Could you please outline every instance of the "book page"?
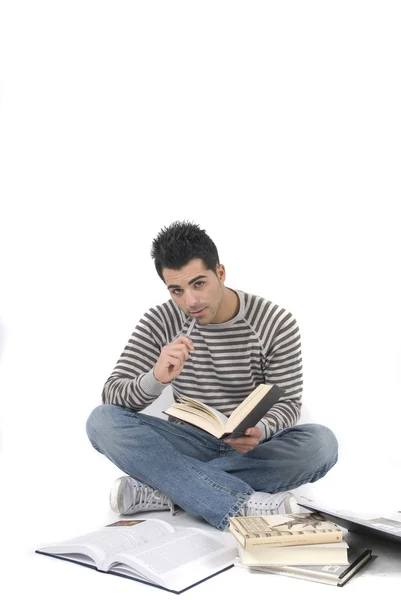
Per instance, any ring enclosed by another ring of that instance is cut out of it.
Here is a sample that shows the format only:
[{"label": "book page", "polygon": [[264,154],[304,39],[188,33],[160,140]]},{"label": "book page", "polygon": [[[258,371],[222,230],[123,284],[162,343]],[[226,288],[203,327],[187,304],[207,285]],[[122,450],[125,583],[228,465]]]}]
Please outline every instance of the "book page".
[{"label": "book page", "polygon": [[246,549],[239,547],[239,553],[242,564],[253,566],[285,565],[290,566],[314,564],[312,565],[326,565],[330,564],[341,565],[348,565],[349,563],[347,554],[348,546],[346,542],[332,543],[321,544],[297,545],[274,547],[262,547]]},{"label": "book page", "polygon": [[204,409],[197,407],[184,404],[177,404],[173,406],[178,412],[195,414],[211,423],[215,424],[219,427],[221,424],[219,415],[211,411],[205,411]]},{"label": "book page", "polygon": [[[167,539],[155,541],[145,547],[134,549],[129,552],[122,552],[113,557],[113,562],[118,561],[117,568],[121,567],[120,563],[130,566],[134,572],[139,572],[143,578],[148,579],[154,582],[172,589],[182,589],[218,571],[232,563],[236,554],[236,543],[225,537],[220,538],[202,530],[191,528],[185,528],[174,533]],[[114,570],[112,564],[110,570]]]},{"label": "book page", "polygon": [[[177,403],[183,408],[193,406],[197,413],[200,412],[205,413],[209,415],[214,419],[224,424],[228,418],[227,416],[220,411],[209,405],[207,405],[201,402],[185,396],[180,396]],[[184,401],[182,402],[178,401],[181,399]]]},{"label": "book page", "polygon": [[[386,513],[385,511],[381,514],[378,512],[365,512],[361,510],[355,512],[351,510],[335,509],[331,507],[329,508],[307,503],[309,508],[312,510],[321,511],[326,514],[345,519],[351,523],[362,525],[370,528],[378,530],[384,533],[388,533],[401,539],[401,513]],[[344,526],[347,527],[346,523]]]},{"label": "book page", "polygon": [[70,554],[77,553],[86,555],[96,562],[97,568],[104,571],[104,565],[109,562],[110,557],[117,553],[131,550],[158,539],[167,537],[175,531],[173,527],[164,521],[157,519],[149,519],[147,520],[122,520],[88,534],[73,538],[65,542],[58,544],[53,544],[41,549],[42,551],[54,554]]},{"label": "book page", "polygon": [[241,402],[238,407],[234,410],[230,416],[230,424],[232,423],[233,428],[242,421],[242,414],[247,414],[253,407],[257,405],[259,401],[273,386],[269,384],[260,384],[250,395]]},{"label": "book page", "polygon": [[[179,406],[176,404],[171,406],[164,411],[165,414],[170,415],[189,423],[199,427],[205,431],[216,437],[220,436],[223,432],[223,427],[222,423],[209,413],[199,411],[193,407],[184,405]],[[223,416],[226,421],[228,417]]]}]

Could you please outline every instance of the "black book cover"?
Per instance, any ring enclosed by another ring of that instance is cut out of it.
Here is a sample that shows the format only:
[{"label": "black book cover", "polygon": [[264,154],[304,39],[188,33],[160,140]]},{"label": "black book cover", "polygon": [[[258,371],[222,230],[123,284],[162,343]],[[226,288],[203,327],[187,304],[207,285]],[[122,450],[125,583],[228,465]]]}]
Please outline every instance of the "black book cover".
[{"label": "black book cover", "polygon": [[233,568],[233,564],[215,572],[207,577],[179,591],[176,591],[159,585],[150,581],[129,575],[110,571],[100,571],[96,566],[70,558],[66,555],[63,556],[46,552],[35,550],[35,553],[55,558],[80,565],[81,566],[87,567],[100,573],[108,574],[125,578],[170,592],[176,594],[180,594],[227,570]]},{"label": "black book cover", "polygon": [[274,384],[265,395],[251,411],[251,412],[247,414],[239,425],[235,429],[232,433],[223,435],[222,439],[229,437],[231,438],[243,436],[246,429],[255,426],[266,414],[281,397],[285,394],[285,390]]},{"label": "black book cover", "polygon": [[351,532],[355,533],[383,539],[389,542],[393,542],[399,544],[401,543],[401,523],[384,518],[370,519],[360,519],[342,512],[339,514],[334,511],[323,509],[307,502],[298,502],[299,505],[312,511],[317,512]]},{"label": "black book cover", "polygon": [[348,553],[349,565],[344,567],[342,571],[336,575],[339,580],[338,584],[340,587],[346,583],[346,581],[341,581],[352,571],[354,571],[347,579],[351,578],[366,562],[371,559],[372,555],[372,549],[365,549],[350,547]]}]

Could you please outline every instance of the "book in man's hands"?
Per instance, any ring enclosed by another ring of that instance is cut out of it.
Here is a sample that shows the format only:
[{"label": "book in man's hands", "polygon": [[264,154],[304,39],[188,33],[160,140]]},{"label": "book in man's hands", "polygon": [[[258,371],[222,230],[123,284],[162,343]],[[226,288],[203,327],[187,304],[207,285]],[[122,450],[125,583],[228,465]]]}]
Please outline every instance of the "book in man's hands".
[{"label": "book in man's hands", "polygon": [[247,428],[254,427],[278,400],[285,394],[285,390],[274,384],[261,384],[245,398],[229,417],[212,407],[186,396],[179,396],[176,401],[170,407],[163,411],[166,414],[196,426],[209,433],[219,439],[242,436]]},{"label": "book in man's hands", "polygon": [[307,513],[299,513],[297,514],[278,514],[262,516],[229,517],[229,530],[244,549],[275,548],[280,547],[311,545],[342,542],[343,537],[341,527],[319,514]]},{"label": "book in man's hands", "polygon": [[349,566],[329,564],[321,565],[305,565],[291,566],[287,565],[277,566],[262,566],[248,567],[242,564],[239,558],[236,558],[234,564],[237,566],[248,569],[251,572],[259,572],[286,576],[308,580],[341,587],[359,571],[372,557],[372,550],[353,547],[349,547],[348,552],[348,556]]},{"label": "book in man's hands", "polygon": [[35,552],[74,562],[107,573],[124,577],[159,587],[172,592],[179,593],[233,566],[234,559],[237,553],[235,542],[228,536],[191,527],[173,528],[170,524],[158,519],[122,520],[85,535],[60,543],[44,547]]}]

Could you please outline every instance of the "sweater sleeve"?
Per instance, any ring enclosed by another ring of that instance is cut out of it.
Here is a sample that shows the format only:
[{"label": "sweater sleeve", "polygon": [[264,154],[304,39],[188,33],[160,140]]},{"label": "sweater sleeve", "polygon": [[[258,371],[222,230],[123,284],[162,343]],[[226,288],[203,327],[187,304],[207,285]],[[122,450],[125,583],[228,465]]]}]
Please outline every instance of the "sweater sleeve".
[{"label": "sweater sleeve", "polygon": [[169,384],[163,384],[157,381],[153,374],[153,368],[159,357],[162,348],[167,342],[162,320],[156,311],[151,309],[139,322],[127,343],[114,369],[105,384],[102,393],[102,403],[120,406],[135,411],[141,411],[155,400]]},{"label": "sweater sleeve", "polygon": [[299,329],[295,319],[288,311],[285,318],[278,328],[277,332],[265,358],[264,371],[265,383],[276,384],[285,390],[285,394],[268,412],[257,425],[262,431],[261,441],[265,441],[282,429],[295,425],[300,417],[302,392],[303,388],[301,344]]}]

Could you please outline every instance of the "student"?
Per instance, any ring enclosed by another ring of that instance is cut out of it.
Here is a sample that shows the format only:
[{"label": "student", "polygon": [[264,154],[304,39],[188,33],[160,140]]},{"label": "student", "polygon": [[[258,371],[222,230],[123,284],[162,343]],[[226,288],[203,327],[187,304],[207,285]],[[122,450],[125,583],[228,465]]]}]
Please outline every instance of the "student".
[{"label": "student", "polygon": [[[103,390],[102,404],[94,409],[87,422],[87,433],[93,446],[127,474],[115,481],[110,493],[111,508],[116,512],[128,515],[147,510],[173,510],[176,504],[190,514],[201,517],[220,530],[227,529],[229,516],[300,512],[295,497],[287,491],[323,477],[337,461],[337,440],[326,426],[315,424],[296,425],[300,415],[302,386],[302,365],[300,335],[296,321],[290,312],[263,298],[227,287],[225,267],[221,264],[215,244],[198,225],[183,221],[162,229],[153,241],[151,254],[158,274],[166,285],[170,298],[167,302],[148,311],[138,323]],[[198,428],[171,418],[167,420],[142,413],[170,384],[175,397],[182,394],[198,399],[228,415],[261,383],[274,383],[285,389],[286,393],[257,425],[247,430],[243,437],[220,440]],[[185,334],[195,319],[190,338]]]}]

